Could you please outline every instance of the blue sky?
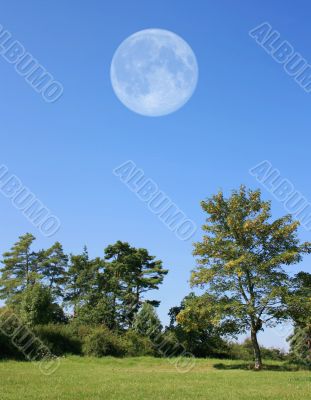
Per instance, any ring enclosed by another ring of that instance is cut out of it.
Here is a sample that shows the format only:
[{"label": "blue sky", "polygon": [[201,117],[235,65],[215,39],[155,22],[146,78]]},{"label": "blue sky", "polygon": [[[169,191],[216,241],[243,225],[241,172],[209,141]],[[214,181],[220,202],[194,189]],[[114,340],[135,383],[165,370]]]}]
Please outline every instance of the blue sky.
[{"label": "blue sky", "polygon": [[[248,31],[266,20],[311,63],[311,51],[309,43],[311,7],[308,1],[285,3],[281,1],[200,1],[118,1],[35,1],[21,2],[12,0],[2,5],[0,22],[64,87],[64,94],[57,102],[48,104],[16,72],[11,64],[0,58],[1,140],[1,161],[61,219],[61,230],[51,239],[44,238],[5,197],[0,196],[1,228],[0,252],[7,250],[20,234],[29,231],[37,235],[37,247],[49,246],[55,240],[62,241],[67,252],[79,252],[86,243],[91,255],[102,255],[105,246],[119,239],[129,241],[133,246],[145,247],[162,260],[170,272],[156,296],[163,301],[158,313],[165,322],[168,308],[177,304],[189,291],[189,276],[194,264],[191,242],[179,241],[136,196],[112,174],[112,169],[131,158],[199,227],[205,221],[199,202],[222,188],[227,194],[242,183],[253,188],[260,186],[247,170],[266,158],[310,200],[309,170],[310,150],[310,95],[301,89],[268,54],[249,37]],[[161,28],[171,30],[185,39],[196,53],[200,74],[197,89],[190,101],[180,111],[164,117],[148,118],[131,112],[122,105],[112,91],[109,74],[111,59],[118,45],[132,33],[147,28]],[[273,200],[273,212],[275,217],[285,213],[282,205],[263,188],[264,198]],[[267,345],[286,344],[269,330],[261,339]],[[298,267],[292,267],[292,271],[309,268],[309,257]],[[301,228],[300,238],[307,241],[309,234]],[[202,235],[200,229],[193,240],[199,240]]]}]

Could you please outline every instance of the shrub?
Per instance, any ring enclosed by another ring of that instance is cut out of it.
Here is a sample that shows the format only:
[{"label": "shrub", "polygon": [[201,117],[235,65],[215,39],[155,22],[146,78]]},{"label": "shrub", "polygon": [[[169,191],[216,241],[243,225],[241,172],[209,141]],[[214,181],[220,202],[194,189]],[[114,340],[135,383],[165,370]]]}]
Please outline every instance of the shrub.
[{"label": "shrub", "polygon": [[71,325],[55,324],[50,324],[46,325],[39,325],[33,328],[34,332],[50,350],[52,354],[58,356],[66,354],[76,354],[78,355],[82,353],[82,341],[81,339],[75,330]]},{"label": "shrub", "polygon": [[252,349],[251,349],[243,343],[240,343],[232,342],[230,343],[229,344],[229,350],[228,354],[230,358],[235,359],[251,361],[253,358],[253,353]]},{"label": "shrub", "polygon": [[53,300],[51,292],[49,289],[39,284],[36,284],[25,289],[21,297],[20,303],[16,305],[14,309],[22,319],[28,324],[33,325],[53,323],[58,323],[66,322],[66,318],[61,307],[57,303],[53,303]]},{"label": "shrub", "polygon": [[13,318],[15,314],[9,308],[3,307],[5,308],[0,309],[0,359],[8,358],[19,359],[25,359],[24,355],[13,345],[12,338],[8,334],[12,333],[16,330],[17,326],[16,324],[16,320]]},{"label": "shrub", "polygon": [[147,337],[139,335],[138,333],[132,330],[128,330],[124,336],[125,345],[126,349],[126,355],[129,356],[154,356],[155,354],[154,346],[151,340]]},{"label": "shrub", "polygon": [[22,360],[30,359],[30,360],[34,359],[38,360],[44,357],[50,357],[51,354],[47,347],[43,345],[42,341],[38,337],[33,328],[31,328],[23,321],[11,310],[7,308],[5,308],[0,311],[0,357],[3,358],[24,359]]},{"label": "shrub", "polygon": [[126,354],[126,342],[119,336],[115,333],[109,330],[105,327],[98,327],[93,329],[84,339],[83,348],[83,354],[90,356],[101,357],[110,355],[111,356],[122,356]]},{"label": "shrub", "polygon": [[288,359],[288,355],[282,350],[277,348],[267,348],[263,347],[261,348],[262,352],[262,357],[266,359],[274,360],[279,361],[284,361]]}]

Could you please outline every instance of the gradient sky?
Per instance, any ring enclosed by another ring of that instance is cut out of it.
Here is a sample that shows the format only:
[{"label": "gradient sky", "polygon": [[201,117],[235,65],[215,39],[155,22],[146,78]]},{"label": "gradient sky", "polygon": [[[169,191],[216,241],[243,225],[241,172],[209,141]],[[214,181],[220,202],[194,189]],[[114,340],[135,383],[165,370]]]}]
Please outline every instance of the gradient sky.
[{"label": "gradient sky", "polygon": [[[37,236],[37,248],[48,246],[59,239],[67,252],[79,252],[86,243],[91,256],[101,256],[105,246],[119,239],[138,247],[145,247],[164,262],[170,272],[156,297],[163,300],[159,311],[162,321],[167,322],[167,311],[189,292],[189,276],[195,262],[192,256],[192,243],[179,241],[137,197],[113,175],[112,169],[130,158],[199,226],[205,221],[199,202],[222,188],[227,194],[242,183],[253,188],[260,186],[247,170],[266,158],[311,201],[309,169],[310,151],[310,94],[305,93],[263,49],[248,35],[248,31],[266,20],[310,62],[311,6],[308,1],[287,2],[279,1],[169,1],[159,0],[155,2],[134,1],[26,1],[11,0],[2,4],[0,22],[64,87],[64,94],[56,103],[47,104],[15,71],[13,66],[0,57],[0,79],[1,163],[5,164],[61,219],[61,230],[51,239],[44,238],[5,197],[0,196],[1,228],[0,252],[5,251],[15,242],[18,236],[28,231]],[[143,117],[128,110],[117,99],[111,88],[109,73],[112,56],[119,44],[132,33],[147,28],[161,28],[171,30],[185,39],[196,54],[200,73],[198,87],[192,98],[182,109],[168,116],[155,118]],[[285,341],[269,329],[261,338],[263,344],[285,346]],[[282,204],[278,203],[269,192],[263,189],[263,198],[272,200],[274,217],[285,214]],[[306,257],[301,265],[290,268],[293,272],[303,269],[308,270],[310,258]],[[310,235],[301,228],[300,238],[306,240]],[[200,229],[194,239],[199,240],[202,234]]]}]

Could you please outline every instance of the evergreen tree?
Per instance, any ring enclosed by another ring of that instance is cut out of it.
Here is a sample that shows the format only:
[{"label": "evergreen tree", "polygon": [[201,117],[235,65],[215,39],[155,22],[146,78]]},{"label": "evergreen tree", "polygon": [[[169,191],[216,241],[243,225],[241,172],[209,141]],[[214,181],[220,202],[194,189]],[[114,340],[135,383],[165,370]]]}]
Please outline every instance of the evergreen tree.
[{"label": "evergreen tree", "polygon": [[96,324],[104,325],[110,329],[116,330],[119,326],[118,323],[118,319],[113,306],[114,292],[114,288],[109,269],[106,268],[107,262],[99,258],[93,260],[89,260],[88,265],[88,286],[77,310],[76,316],[81,323],[97,325]]},{"label": "evergreen tree", "polygon": [[105,249],[105,260],[107,260],[105,274],[109,283],[109,288],[111,295],[111,304],[115,321],[118,327],[125,327],[127,324],[128,314],[133,315],[133,310],[134,298],[127,285],[132,267],[134,257],[135,249],[125,242],[117,241],[115,244],[107,246]]},{"label": "evergreen tree", "polygon": [[140,310],[136,315],[133,322],[133,330],[143,336],[146,336],[152,339],[157,337],[162,331],[162,326],[154,307],[148,302],[144,302]]},{"label": "evergreen tree", "polygon": [[[110,261],[107,268],[112,283],[113,291],[113,303],[116,314],[119,310],[121,314],[121,323],[128,328],[132,326],[135,315],[138,311],[142,303],[142,294],[150,290],[157,289],[162,282],[164,277],[168,271],[163,269],[161,260],[155,260],[155,256],[150,256],[146,249],[137,249],[124,242],[119,241],[112,245],[108,246],[105,250],[105,259]],[[155,305],[160,303],[155,301],[149,301]]]},{"label": "evergreen tree", "polygon": [[46,250],[40,253],[40,271],[43,278],[44,282],[51,291],[51,292],[56,298],[63,297],[64,293],[64,285],[66,281],[66,276],[68,264],[68,256],[64,254],[62,246],[58,241],[53,246]]},{"label": "evergreen tree", "polygon": [[66,282],[65,296],[64,299],[70,306],[73,306],[74,314],[75,316],[78,305],[83,305],[89,290],[90,280],[92,280],[92,272],[90,269],[90,262],[88,252],[86,247],[84,247],[83,253],[78,255],[71,255],[70,260]]},{"label": "evergreen tree", "polygon": [[[168,270],[164,269],[161,260],[155,260],[155,257],[150,255],[146,249],[140,248],[135,251],[135,258],[133,264],[132,263],[133,268],[131,271],[130,279],[128,285],[133,292],[135,296],[135,301],[137,305],[137,311],[140,306],[142,299],[142,295],[146,292],[152,290],[158,289],[160,284],[163,282],[164,277],[168,272]],[[158,306],[160,302],[152,300],[148,302],[154,305],[154,306]]]},{"label": "evergreen tree", "polygon": [[3,262],[4,265],[0,270],[1,275],[0,280],[0,298],[4,300],[8,303],[12,303],[16,302],[23,291],[30,286],[34,285],[39,278],[38,269],[38,254],[31,250],[31,246],[35,238],[32,234],[28,233],[19,237],[19,241],[14,244],[10,251],[3,254]]}]

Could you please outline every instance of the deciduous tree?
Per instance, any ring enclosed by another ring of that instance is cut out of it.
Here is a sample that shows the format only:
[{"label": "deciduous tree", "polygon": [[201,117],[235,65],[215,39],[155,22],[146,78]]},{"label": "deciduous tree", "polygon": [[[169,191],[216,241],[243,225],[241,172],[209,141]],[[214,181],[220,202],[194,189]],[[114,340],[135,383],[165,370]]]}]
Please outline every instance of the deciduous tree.
[{"label": "deciduous tree", "polygon": [[229,199],[221,192],[200,204],[208,216],[202,230],[206,232],[201,242],[195,244],[194,255],[198,257],[198,264],[191,277],[192,285],[207,288],[208,292],[216,297],[218,303],[217,308],[220,319],[239,323],[240,333],[250,330],[255,360],[255,369],[261,369],[262,363],[261,354],[257,338],[258,332],[263,329],[265,325],[273,325],[286,316],[286,306],[283,299],[287,296],[290,280],[289,276],[284,267],[301,261],[302,255],[311,251],[311,243],[300,243],[297,234],[298,222],[292,220],[290,214],[272,221],[269,202],[261,200],[261,194],[259,190],[251,191],[242,186],[239,191],[234,191]]}]

